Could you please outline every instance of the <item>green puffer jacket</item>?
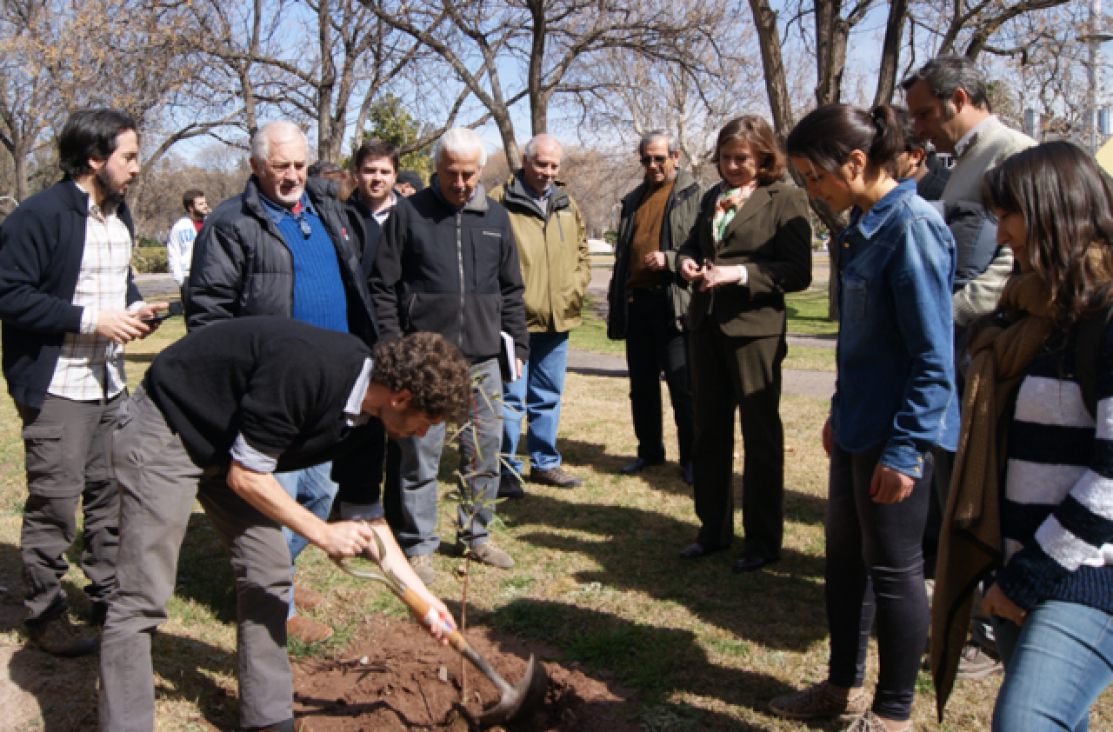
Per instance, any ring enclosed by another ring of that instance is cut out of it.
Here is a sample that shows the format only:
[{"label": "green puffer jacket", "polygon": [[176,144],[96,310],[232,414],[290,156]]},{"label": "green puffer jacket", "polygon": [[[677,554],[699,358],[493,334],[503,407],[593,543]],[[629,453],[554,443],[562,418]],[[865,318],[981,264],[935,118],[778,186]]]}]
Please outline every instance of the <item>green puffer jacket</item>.
[{"label": "green puffer jacket", "polygon": [[591,272],[585,226],[579,209],[558,181],[553,185],[550,197],[540,202],[527,187],[519,172],[489,194],[491,198],[503,205],[510,215],[510,223],[517,243],[523,279],[527,326],[529,332],[566,332],[582,325],[581,310]]},{"label": "green puffer jacket", "polygon": [[[661,227],[660,251],[665,252],[668,269],[674,276],[669,289],[677,328],[683,331],[690,300],[689,284],[678,275],[676,268],[676,252],[686,241],[697,219],[704,189],[689,172],[679,170],[665,209],[666,225]],[[644,182],[623,199],[615,253],[615,262],[608,295],[609,310],[608,321],[608,337],[613,340],[625,340],[627,323],[627,303],[626,283],[629,273],[629,257],[632,241],[634,217],[648,187]]]}]

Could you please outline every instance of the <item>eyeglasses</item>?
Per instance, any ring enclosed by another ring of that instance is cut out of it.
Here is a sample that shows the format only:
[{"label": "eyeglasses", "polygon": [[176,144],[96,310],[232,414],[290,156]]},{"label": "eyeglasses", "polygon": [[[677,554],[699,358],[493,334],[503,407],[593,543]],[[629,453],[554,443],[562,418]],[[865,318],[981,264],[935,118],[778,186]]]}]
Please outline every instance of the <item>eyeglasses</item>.
[{"label": "eyeglasses", "polygon": [[653,163],[662,164],[668,159],[668,156],[654,155],[653,156],[647,155],[642,155],[640,161],[642,166],[647,166]]}]

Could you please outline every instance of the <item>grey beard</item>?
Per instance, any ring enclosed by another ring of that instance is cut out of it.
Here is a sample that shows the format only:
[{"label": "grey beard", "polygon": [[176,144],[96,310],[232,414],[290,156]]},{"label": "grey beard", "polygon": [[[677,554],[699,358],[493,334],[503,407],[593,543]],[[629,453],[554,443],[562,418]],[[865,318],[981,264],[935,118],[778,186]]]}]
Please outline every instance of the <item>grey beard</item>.
[{"label": "grey beard", "polygon": [[103,170],[95,172],[96,178],[104,189],[105,193],[101,208],[103,212],[108,213],[116,210],[125,200],[126,192],[122,190],[113,189],[108,179]]}]

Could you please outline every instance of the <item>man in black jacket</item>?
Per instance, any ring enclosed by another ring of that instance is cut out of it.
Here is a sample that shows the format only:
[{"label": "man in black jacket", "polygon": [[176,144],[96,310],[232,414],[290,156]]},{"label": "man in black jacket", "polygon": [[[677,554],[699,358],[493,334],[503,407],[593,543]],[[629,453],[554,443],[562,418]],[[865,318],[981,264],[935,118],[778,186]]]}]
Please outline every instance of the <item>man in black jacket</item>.
[{"label": "man in black jacket", "polygon": [[[381,242],[371,287],[383,336],[424,331],[438,333],[459,348],[471,365],[474,387],[472,422],[475,427],[460,434],[462,474],[470,476],[461,487],[464,497],[458,511],[458,540],[481,562],[502,568],[513,567],[513,560],[489,541],[487,526],[492,518],[498,486],[501,427],[499,354],[504,349],[500,329],[514,342],[511,368],[520,368],[528,353],[522,281],[517,249],[506,209],[486,196],[479,179],[486,158],[481,138],[472,129],[454,128],[438,141],[434,154],[437,173],[429,187],[407,199],[398,198]],[[395,528],[400,543],[420,577],[429,585],[435,578],[431,557],[441,542],[436,534],[438,466],[446,430],[436,426],[427,436],[396,441],[389,450],[386,486],[388,517]]]},{"label": "man in black jacket", "polygon": [[387,567],[438,612],[429,629],[438,639],[453,622],[446,607],[428,592],[406,563],[383,519],[326,523],[295,503],[273,477],[274,470],[290,471],[330,462],[343,496],[364,504],[380,488],[372,475],[369,445],[384,429],[395,438],[423,434],[434,424],[466,414],[469,390],[467,366],[458,351],[435,334],[419,334],[378,344],[373,350],[351,335],[317,328],[288,318],[255,317],[219,323],[191,333],[159,354],[122,413],[113,456],[120,487],[119,585],[111,597],[101,654],[100,722],[102,730],[148,732],[154,728],[154,683],[150,639],[166,616],[165,605],[174,589],[178,556],[195,498],[200,501],[231,558],[236,583],[240,727],[294,732],[291,673],[287,655],[285,622],[291,585],[288,550],[279,527],[295,530],[334,558],[377,552],[372,533],[378,534],[387,550]]},{"label": "man in black jacket", "polygon": [[148,320],[167,304],[145,305],[131,278],[130,263],[134,233],[124,196],[131,180],[139,172],[136,124],[128,115],[110,108],[76,111],[66,122],[59,137],[59,163],[66,175],[62,181],[23,202],[0,228],[0,319],[3,323],[3,373],[22,422],[29,495],[24,508],[21,541],[29,636],[37,646],[58,656],[77,656],[93,652],[98,644],[94,636],[81,634],[69,623],[61,580],[69,566],[64,556],[76,537],[76,509],[83,503],[84,533],[81,566],[90,583],[85,590],[93,604],[93,624],[103,623],[107,597],[114,587],[119,503],[109,457],[112,433],[126,388],[122,344],[150,334],[157,325]]},{"label": "man in black jacket", "polygon": [[[307,143],[303,132],[291,122],[279,121],[263,125],[252,138],[250,162],[254,173],[242,194],[219,205],[208,218],[196,241],[186,317],[191,331],[227,318],[267,315],[288,317],[328,329],[350,332],[372,346],[377,338],[374,311],[368,291],[362,253],[365,238],[362,220],[337,199],[337,182],[306,178]],[[275,476],[294,498],[321,519],[328,517],[337,490],[326,464]],[[288,632],[303,642],[320,642],[333,635],[331,627],[296,614],[296,610],[312,608],[324,600],[320,594],[298,584],[292,596]],[[307,545],[306,538],[286,532],[293,561]],[[385,451],[385,436],[379,449],[377,475],[381,475],[381,458]]]}]

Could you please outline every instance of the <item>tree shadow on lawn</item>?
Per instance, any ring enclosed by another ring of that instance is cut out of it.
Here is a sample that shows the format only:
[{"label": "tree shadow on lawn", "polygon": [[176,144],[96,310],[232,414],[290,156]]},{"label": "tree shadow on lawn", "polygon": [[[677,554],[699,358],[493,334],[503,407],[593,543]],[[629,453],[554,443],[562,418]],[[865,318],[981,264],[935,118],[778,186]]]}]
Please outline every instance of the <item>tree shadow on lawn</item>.
[{"label": "tree shadow on lawn", "polygon": [[[621,468],[633,460],[634,455],[620,456],[608,454],[604,445],[569,439],[559,439],[558,444],[565,466],[590,466],[598,474],[614,474],[630,480],[641,480],[655,490],[674,495],[693,496],[693,488],[684,483],[679,463],[671,460],[661,465],[648,468],[633,476],[621,476]],[[825,499],[798,491],[786,489],[786,519],[799,523],[823,525],[827,503]],[[743,477],[741,473],[734,473],[733,483],[736,499],[736,506],[740,506]]]},{"label": "tree shadow on lawn", "polygon": [[[99,655],[73,659],[56,658],[30,645],[21,637],[22,644],[7,658],[6,679],[36,699],[43,732],[67,732],[98,729],[97,682],[99,676]],[[161,678],[155,693],[163,700],[195,702],[207,722],[220,729],[237,729],[238,705],[211,677],[216,674],[235,675],[235,654],[214,645],[164,632],[154,632],[152,639],[152,658],[156,674]],[[19,572],[22,565],[18,547],[0,543],[0,586],[7,588],[0,606],[0,632],[21,631],[26,612],[22,605],[23,593]],[[90,609],[81,588],[83,582],[63,581],[63,588],[68,597],[72,617],[88,621]],[[75,559],[71,551],[67,556],[72,563]],[[79,551],[80,535],[75,545]]]},{"label": "tree shadow on lawn", "polygon": [[[765,730],[768,726],[748,724],[734,716],[665,701],[673,694],[685,693],[714,698],[730,705],[744,707],[766,715],[770,698],[797,691],[773,676],[714,663],[691,631],[653,626],[634,622],[595,610],[557,602],[518,599],[491,612],[489,619],[501,630],[545,641],[560,648],[564,654],[557,661],[566,667],[573,661],[594,675],[605,677],[608,672],[616,674],[622,684],[636,690],[640,709],[631,710],[632,721],[641,722],[651,729],[661,728],[662,717],[671,720],[667,728],[719,730]],[[751,653],[746,643],[724,645],[723,653],[742,659]]]},{"label": "tree shadow on lawn", "polygon": [[[643,593],[658,600],[679,603],[709,623],[742,638],[776,650],[803,651],[827,636],[822,579],[825,565],[825,558],[785,549],[782,560],[765,571],[739,575],[730,574],[734,552],[724,551],[698,561],[681,560],[677,552],[691,540],[691,526],[659,513],[627,507],[575,504],[534,494],[523,501],[504,504],[500,507],[518,529],[532,524],[588,532],[608,540],[589,541],[542,531],[518,534],[517,540],[540,547],[588,556],[604,568],[600,571],[576,571],[573,576],[583,585],[596,584]],[[575,519],[561,524],[562,516]]]}]

